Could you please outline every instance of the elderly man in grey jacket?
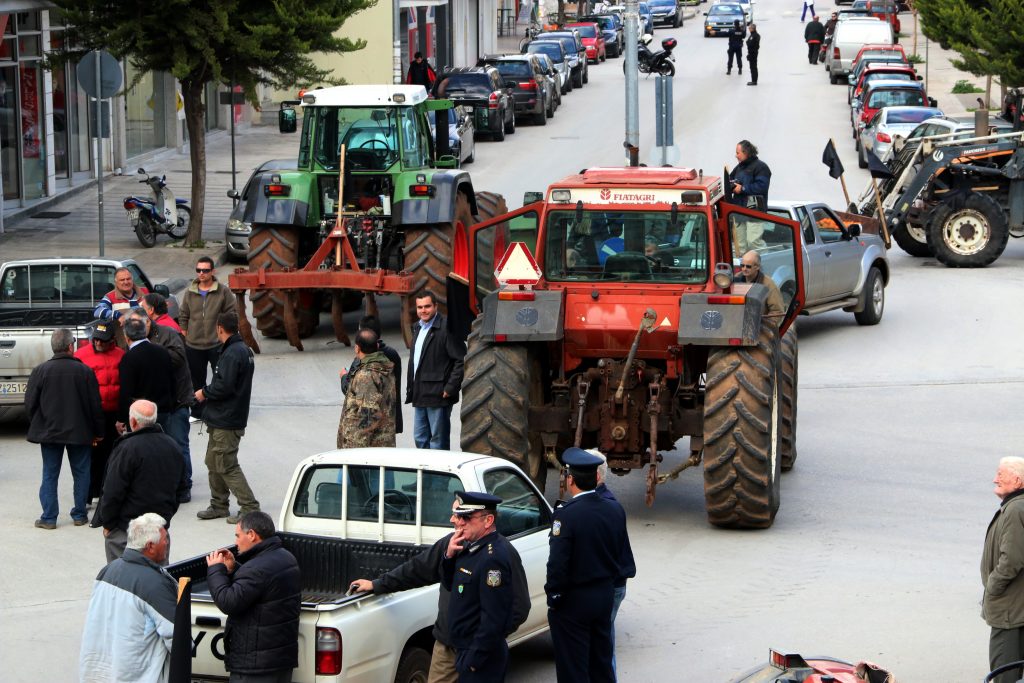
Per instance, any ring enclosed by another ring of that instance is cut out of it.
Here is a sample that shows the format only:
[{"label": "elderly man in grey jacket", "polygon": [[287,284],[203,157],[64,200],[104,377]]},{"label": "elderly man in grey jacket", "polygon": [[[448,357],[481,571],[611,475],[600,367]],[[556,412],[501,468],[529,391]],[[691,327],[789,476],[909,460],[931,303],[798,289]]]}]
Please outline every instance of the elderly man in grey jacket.
[{"label": "elderly man in grey jacket", "polygon": [[[989,654],[991,669],[1024,659],[1024,457],[1004,457],[1000,461],[994,480],[994,493],[1002,501],[987,530],[981,563],[981,576],[984,589],[982,616],[991,628]],[[1010,683],[1018,681],[1024,673],[1021,668],[1014,668],[993,678],[994,683]]]}]

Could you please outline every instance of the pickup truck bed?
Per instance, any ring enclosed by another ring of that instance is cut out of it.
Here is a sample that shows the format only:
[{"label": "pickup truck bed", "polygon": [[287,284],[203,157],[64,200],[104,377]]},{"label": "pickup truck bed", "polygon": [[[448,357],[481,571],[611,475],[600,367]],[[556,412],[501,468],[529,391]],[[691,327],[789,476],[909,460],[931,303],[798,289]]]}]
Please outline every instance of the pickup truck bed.
[{"label": "pickup truck bed", "polygon": [[[383,543],[351,540],[285,532],[278,532],[283,544],[296,558],[301,572],[303,607],[312,608],[325,604],[339,604],[349,600],[356,600],[355,596],[346,597],[346,593],[351,582],[359,578],[374,578],[392,569],[423,550],[426,546],[391,542]],[[207,568],[205,554],[168,566],[167,571],[175,578],[188,577],[192,579],[192,600],[200,602],[212,602],[206,583]],[[229,549],[235,554],[236,550],[233,546]]]}]

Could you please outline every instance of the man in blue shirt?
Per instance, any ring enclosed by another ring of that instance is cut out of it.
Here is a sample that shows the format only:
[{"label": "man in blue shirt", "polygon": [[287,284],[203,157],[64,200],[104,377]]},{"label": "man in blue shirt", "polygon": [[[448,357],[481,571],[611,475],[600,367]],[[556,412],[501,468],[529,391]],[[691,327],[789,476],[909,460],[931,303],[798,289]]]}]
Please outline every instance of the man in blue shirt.
[{"label": "man in blue shirt", "polygon": [[406,401],[414,406],[414,439],[416,447],[445,450],[450,449],[450,421],[452,408],[458,401],[463,375],[463,362],[466,352],[465,344],[449,334],[445,317],[438,312],[436,296],[431,292],[426,291],[416,295],[415,300],[418,323],[414,327],[414,338],[408,367]]}]

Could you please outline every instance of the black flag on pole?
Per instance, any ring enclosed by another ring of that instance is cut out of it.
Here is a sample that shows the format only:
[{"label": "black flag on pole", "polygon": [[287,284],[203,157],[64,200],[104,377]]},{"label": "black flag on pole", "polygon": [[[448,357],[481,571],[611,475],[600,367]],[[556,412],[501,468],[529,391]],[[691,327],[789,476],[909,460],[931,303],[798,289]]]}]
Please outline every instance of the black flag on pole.
[{"label": "black flag on pole", "polygon": [[822,158],[822,162],[829,167],[829,175],[834,179],[840,178],[844,172],[844,168],[840,160],[832,140],[830,139],[825,147]]},{"label": "black flag on pole", "polygon": [[723,201],[731,204],[733,200],[732,189],[732,183],[729,171],[727,167],[723,167],[723,193],[724,191]]},{"label": "black flag on pole", "polygon": [[867,156],[869,172],[873,178],[880,179],[889,179],[893,177],[892,173],[885,163],[880,160],[872,150],[866,149],[865,151]]},{"label": "black flag on pole", "polygon": [[168,683],[190,683],[191,679],[192,651],[193,647],[191,615],[191,585],[190,578],[179,578],[178,597],[175,614]]}]

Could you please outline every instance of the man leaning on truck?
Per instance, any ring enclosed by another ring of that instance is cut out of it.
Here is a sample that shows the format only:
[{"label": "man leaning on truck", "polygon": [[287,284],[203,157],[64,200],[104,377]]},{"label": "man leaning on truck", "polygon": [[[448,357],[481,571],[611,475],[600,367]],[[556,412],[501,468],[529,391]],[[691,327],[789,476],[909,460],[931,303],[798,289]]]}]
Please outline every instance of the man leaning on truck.
[{"label": "man leaning on truck", "polygon": [[131,271],[125,267],[116,269],[114,288],[99,300],[93,313],[96,318],[105,321],[117,321],[125,313],[138,306],[143,296],[148,293],[148,289],[144,287],[136,288]]},{"label": "man leaning on truck", "polygon": [[298,665],[298,638],[301,595],[300,571],[296,559],[281,543],[269,514],[258,511],[245,514],[236,526],[237,559],[228,549],[217,550],[207,556],[207,579],[211,596],[218,609],[227,614],[225,667],[230,674],[229,683],[290,683],[292,672]]}]

